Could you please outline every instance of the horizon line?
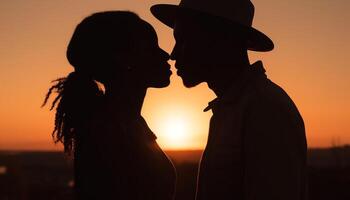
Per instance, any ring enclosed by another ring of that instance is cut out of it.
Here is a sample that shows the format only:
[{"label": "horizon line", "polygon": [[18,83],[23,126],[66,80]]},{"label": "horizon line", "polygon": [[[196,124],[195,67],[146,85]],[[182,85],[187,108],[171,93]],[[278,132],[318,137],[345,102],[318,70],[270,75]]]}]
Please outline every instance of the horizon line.
[{"label": "horizon line", "polygon": [[[29,152],[45,152],[49,153],[50,152],[54,153],[56,152],[60,152],[64,153],[64,151],[63,150],[49,149],[11,149],[13,148],[8,149],[4,149],[0,148],[0,152],[24,152],[22,153]],[[308,150],[320,150],[324,149],[341,148],[350,148],[350,144],[346,144],[342,145],[333,146],[323,147],[308,147]],[[187,149],[163,149],[163,151],[168,152],[180,152],[199,151],[204,151],[204,148],[191,148]]]}]

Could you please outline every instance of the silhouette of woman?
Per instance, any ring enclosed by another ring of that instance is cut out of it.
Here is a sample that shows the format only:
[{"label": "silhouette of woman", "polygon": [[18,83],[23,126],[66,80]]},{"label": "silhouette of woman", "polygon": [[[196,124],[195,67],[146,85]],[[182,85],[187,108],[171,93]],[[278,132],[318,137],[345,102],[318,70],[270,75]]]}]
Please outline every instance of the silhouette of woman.
[{"label": "silhouette of woman", "polygon": [[[55,124],[53,135],[55,142],[63,142],[65,152],[74,154],[75,188],[77,199],[144,199],[161,200],[173,199],[176,179],[175,170],[171,162],[165,154],[156,143],[156,137],[149,128],[141,115],[141,109],[147,88],[151,87],[160,88],[168,86],[170,82],[169,78],[171,74],[170,67],[168,63],[169,55],[158,46],[157,36],[155,31],[151,25],[130,11],[108,11],[93,14],[85,19],[77,26],[68,46],[67,53],[67,59],[75,69],[67,77],[56,80],[56,84],[50,88],[44,102],[44,106],[53,92],[58,94],[52,104],[51,109],[56,107]],[[104,90],[100,89],[99,85],[104,85]]]}]

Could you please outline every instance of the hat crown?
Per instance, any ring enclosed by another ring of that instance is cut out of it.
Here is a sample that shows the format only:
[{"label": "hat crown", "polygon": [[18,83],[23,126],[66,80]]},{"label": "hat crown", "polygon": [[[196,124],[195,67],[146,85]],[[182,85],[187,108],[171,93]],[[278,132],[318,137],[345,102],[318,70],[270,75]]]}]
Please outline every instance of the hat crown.
[{"label": "hat crown", "polygon": [[185,0],[181,0],[179,5],[162,4],[158,4],[151,7],[151,11],[154,16],[169,27],[174,28],[179,11],[185,11],[189,13],[199,13],[206,14],[227,20],[234,22],[229,25],[235,27],[241,27],[247,31],[247,49],[254,51],[270,51],[274,48],[274,44],[272,40],[267,36],[263,33],[253,27],[252,26],[254,15],[254,6],[250,0]]},{"label": "hat crown", "polygon": [[254,6],[250,0],[193,0],[181,0],[179,7],[187,8],[196,10],[205,13],[231,20],[246,26],[252,26],[254,14]]}]

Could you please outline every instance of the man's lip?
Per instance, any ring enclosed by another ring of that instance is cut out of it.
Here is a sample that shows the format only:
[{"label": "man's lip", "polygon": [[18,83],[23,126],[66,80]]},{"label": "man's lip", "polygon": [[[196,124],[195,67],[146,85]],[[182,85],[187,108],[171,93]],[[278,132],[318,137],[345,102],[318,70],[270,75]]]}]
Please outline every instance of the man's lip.
[{"label": "man's lip", "polygon": [[183,72],[182,71],[181,69],[177,69],[177,73],[176,71],[177,75],[181,76]]},{"label": "man's lip", "polygon": [[181,69],[182,64],[179,64],[177,61],[175,64],[175,68],[177,69]]}]

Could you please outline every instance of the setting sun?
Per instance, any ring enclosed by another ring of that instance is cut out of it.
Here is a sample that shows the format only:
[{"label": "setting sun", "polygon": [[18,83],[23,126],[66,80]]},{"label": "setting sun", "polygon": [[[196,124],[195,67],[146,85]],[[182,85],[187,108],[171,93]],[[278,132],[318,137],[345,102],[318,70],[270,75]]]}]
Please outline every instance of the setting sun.
[{"label": "setting sun", "polygon": [[184,114],[179,114],[175,116],[173,116],[169,115],[164,118],[163,119],[159,124],[159,130],[162,134],[161,138],[160,138],[167,147],[171,149],[180,149],[186,147],[190,141],[190,137],[189,136],[191,135],[189,129],[191,128],[188,123],[190,119],[186,119],[186,115]]},{"label": "setting sun", "polygon": [[164,133],[165,133],[164,137],[173,144],[178,146],[179,145],[186,141],[187,130],[187,125],[185,120],[179,117],[175,118],[171,118],[167,119],[163,125]]}]

